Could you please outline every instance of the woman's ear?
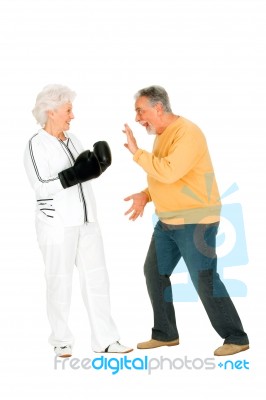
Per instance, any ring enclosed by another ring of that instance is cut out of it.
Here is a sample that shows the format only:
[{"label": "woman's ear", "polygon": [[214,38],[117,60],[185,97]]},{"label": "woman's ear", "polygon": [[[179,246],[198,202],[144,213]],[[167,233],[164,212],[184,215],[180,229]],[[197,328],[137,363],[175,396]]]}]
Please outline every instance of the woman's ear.
[{"label": "woman's ear", "polygon": [[47,113],[47,117],[53,119],[54,118],[54,114],[55,114],[54,110],[48,110]]}]

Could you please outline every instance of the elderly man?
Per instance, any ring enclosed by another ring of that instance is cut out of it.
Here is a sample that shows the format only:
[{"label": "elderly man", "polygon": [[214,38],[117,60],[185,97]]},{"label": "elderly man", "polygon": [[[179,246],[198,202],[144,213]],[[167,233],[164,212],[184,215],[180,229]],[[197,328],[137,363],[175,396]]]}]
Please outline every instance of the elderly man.
[{"label": "elderly man", "polygon": [[[149,349],[162,346],[174,346],[179,344],[179,334],[177,329],[171,287],[170,277],[179,260],[183,257],[194,285],[206,311],[213,327],[224,340],[224,344],[214,351],[214,355],[223,356],[234,354],[249,349],[249,342],[237,312],[217,272],[216,240],[221,206],[217,184],[205,137],[199,128],[189,120],[172,112],[167,92],[161,86],[152,86],[141,90],[135,96],[136,121],[146,128],[147,132],[156,135],[152,153],[139,148],[130,127],[126,124],[123,131],[126,135],[127,142],[125,146],[133,155],[133,160],[147,173],[148,187],[139,193],[126,197],[126,201],[133,200],[132,206],[126,213],[133,221],[142,216],[147,203],[153,201],[159,220],[155,227],[144,266],[147,288],[153,309],[154,317],[151,340],[137,344],[139,349]],[[201,327],[195,327],[196,332]]]}]

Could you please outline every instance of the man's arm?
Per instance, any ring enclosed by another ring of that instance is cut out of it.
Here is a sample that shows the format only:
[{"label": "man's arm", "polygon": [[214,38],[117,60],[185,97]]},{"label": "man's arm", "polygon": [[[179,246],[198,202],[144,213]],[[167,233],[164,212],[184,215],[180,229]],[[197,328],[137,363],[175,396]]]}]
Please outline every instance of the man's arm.
[{"label": "man's arm", "polygon": [[158,181],[169,184],[177,181],[187,174],[194,166],[207,149],[206,141],[202,134],[193,135],[185,131],[181,138],[173,142],[169,154],[165,157],[156,157],[154,154],[138,148],[136,140],[131,129],[125,123],[125,130],[123,130],[127,138],[127,142],[125,146],[133,155],[133,160],[144,169],[147,174]]}]

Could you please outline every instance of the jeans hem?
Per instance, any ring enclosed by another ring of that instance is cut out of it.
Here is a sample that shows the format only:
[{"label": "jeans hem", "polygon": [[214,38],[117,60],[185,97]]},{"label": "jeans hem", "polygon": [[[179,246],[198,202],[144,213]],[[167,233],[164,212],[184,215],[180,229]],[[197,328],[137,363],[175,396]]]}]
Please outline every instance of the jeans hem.
[{"label": "jeans hem", "polygon": [[162,338],[164,339],[156,337],[155,338],[152,334],[152,339],[164,342],[174,341],[175,340],[179,340],[179,337],[169,338],[168,339]]},{"label": "jeans hem", "polygon": [[223,344],[228,344],[241,345],[239,346],[245,345],[249,345],[249,341],[240,341],[242,342],[238,341],[234,341],[230,340],[229,341],[225,340]]}]

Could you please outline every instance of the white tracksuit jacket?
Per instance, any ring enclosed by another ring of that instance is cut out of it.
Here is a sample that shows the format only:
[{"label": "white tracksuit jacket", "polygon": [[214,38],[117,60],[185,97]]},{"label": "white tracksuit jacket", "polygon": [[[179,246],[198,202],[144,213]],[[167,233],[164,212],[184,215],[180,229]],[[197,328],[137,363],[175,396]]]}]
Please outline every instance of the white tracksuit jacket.
[{"label": "white tracksuit jacket", "polygon": [[53,225],[60,221],[63,226],[76,226],[84,224],[84,222],[94,222],[96,218],[96,208],[95,201],[90,182],[87,182],[64,189],[58,176],[59,172],[73,166],[74,161],[83,150],[82,146],[78,139],[72,134],[67,134],[67,141],[64,142],[49,134],[41,128],[30,140],[25,150],[24,161],[26,171],[30,182],[36,194],[37,203],[36,208],[37,217],[43,221]]}]

